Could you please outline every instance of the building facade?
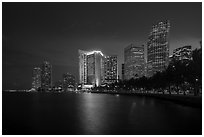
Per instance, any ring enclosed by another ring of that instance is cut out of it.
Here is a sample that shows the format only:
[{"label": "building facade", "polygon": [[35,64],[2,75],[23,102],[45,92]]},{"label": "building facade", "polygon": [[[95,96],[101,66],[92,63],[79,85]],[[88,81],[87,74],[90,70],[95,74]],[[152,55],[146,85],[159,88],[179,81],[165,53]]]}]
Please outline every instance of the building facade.
[{"label": "building facade", "polygon": [[168,66],[169,62],[169,40],[170,22],[168,21],[164,21],[166,22],[160,22],[157,24],[152,26],[152,29],[148,38],[147,47],[147,60],[148,76],[151,76],[155,74],[156,72],[165,70]]},{"label": "building facade", "polygon": [[103,64],[104,56],[102,52],[100,51],[87,51],[79,50],[79,84],[80,84],[85,87],[87,84],[90,87],[100,86],[102,82],[104,79],[104,69]]},{"label": "building facade", "polygon": [[190,45],[186,45],[188,46],[185,46],[178,48],[174,50],[173,51],[173,58],[178,61],[183,61],[181,62],[186,61],[192,60],[192,50]]},{"label": "building facade", "polygon": [[124,77],[125,72],[124,67],[124,62],[122,65],[122,71],[121,69],[122,73],[122,80],[126,80],[124,79],[125,75]]},{"label": "building facade", "polygon": [[41,68],[37,67],[36,66],[33,70],[32,77],[32,88],[36,90],[38,90],[41,86]]},{"label": "building facade", "polygon": [[148,77],[147,72],[147,60],[145,58],[144,67],[144,76],[147,77]]},{"label": "building facade", "polygon": [[117,59],[117,55],[112,55],[110,56],[105,56],[104,61],[104,79],[103,83],[107,83],[108,84],[112,83],[117,82],[118,78],[118,70]]},{"label": "building facade", "polygon": [[42,65],[41,78],[41,87],[43,91],[48,91],[48,89],[52,87],[52,67],[50,63],[46,61],[44,61]]},{"label": "building facade", "polygon": [[76,83],[75,78],[72,74],[66,73],[67,74],[63,74],[63,90],[66,91],[73,91],[76,87]]},{"label": "building facade", "polygon": [[128,80],[132,78],[139,78],[143,76],[144,76],[144,62],[145,64],[144,59],[144,45],[138,46],[136,46],[132,44],[129,45],[129,46],[124,49],[124,79],[127,80]]}]

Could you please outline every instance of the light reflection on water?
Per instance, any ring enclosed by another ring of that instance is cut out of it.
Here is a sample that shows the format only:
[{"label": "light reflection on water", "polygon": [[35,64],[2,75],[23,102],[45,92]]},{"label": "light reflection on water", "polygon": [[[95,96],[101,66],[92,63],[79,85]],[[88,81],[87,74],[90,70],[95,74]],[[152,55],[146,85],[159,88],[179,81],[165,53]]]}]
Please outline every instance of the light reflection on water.
[{"label": "light reflection on water", "polygon": [[[86,94],[82,96],[79,114],[81,117],[80,121],[84,128],[84,133],[93,134],[131,134],[135,132],[142,134],[148,134],[148,130],[153,133],[158,132],[162,129],[163,130],[161,133],[165,132],[170,134],[172,132],[177,132],[171,129],[175,123],[180,121],[185,122],[181,119],[176,120],[171,116],[178,115],[178,117],[182,117],[179,113],[184,113],[189,111],[189,106],[187,111],[186,108],[180,105],[170,103],[172,102],[164,102],[157,99],[155,103],[155,99],[142,97],[120,96],[116,95],[96,94]],[[168,113],[169,114],[165,114],[165,111],[169,108]],[[182,126],[182,123],[177,124]],[[171,111],[169,110],[174,109]],[[171,124],[168,123],[173,123]]]},{"label": "light reflection on water", "polygon": [[[39,134],[192,134],[201,133],[202,121],[202,110],[197,108],[188,107],[161,100],[150,98],[133,96],[87,93],[82,93],[46,94],[33,94],[27,93],[20,96],[15,94],[4,96],[3,111],[4,113],[3,118],[7,123],[3,125],[4,129],[19,133],[20,134],[26,133]],[[20,123],[22,128],[16,129],[16,123]],[[12,117],[12,114],[16,114],[16,117]]]},{"label": "light reflection on water", "polygon": [[100,117],[106,114],[104,114],[106,109],[102,108],[105,106],[104,102],[100,102],[99,105],[97,101],[98,96],[93,94],[86,94],[82,96],[82,100],[81,101],[80,108],[84,108],[79,110],[79,111],[81,126],[84,127],[84,132],[90,134],[94,134],[101,133],[105,122],[104,122],[102,117]]}]

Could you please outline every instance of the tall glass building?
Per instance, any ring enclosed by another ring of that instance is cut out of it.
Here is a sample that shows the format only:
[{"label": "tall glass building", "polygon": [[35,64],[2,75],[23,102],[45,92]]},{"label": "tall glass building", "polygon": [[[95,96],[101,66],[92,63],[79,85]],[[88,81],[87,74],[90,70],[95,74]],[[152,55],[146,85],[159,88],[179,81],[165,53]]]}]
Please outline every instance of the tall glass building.
[{"label": "tall glass building", "polygon": [[83,88],[84,87],[91,87],[100,86],[102,82],[104,79],[104,74],[103,62],[104,56],[102,52],[100,51],[87,51],[79,50],[79,84],[81,84]]},{"label": "tall glass building", "polygon": [[164,21],[166,22],[160,22],[157,24],[152,26],[152,29],[148,38],[147,47],[147,62],[148,76],[151,76],[155,74],[156,72],[165,70],[167,67],[169,63],[169,38],[170,22],[168,21]]},{"label": "tall glass building", "polygon": [[104,83],[110,84],[111,83],[117,82],[118,78],[118,72],[117,59],[117,55],[112,55],[110,56],[105,56],[104,63]]},{"label": "tall glass building", "polygon": [[144,57],[144,45],[138,46],[131,44],[125,48],[124,51],[124,76],[125,80],[128,80],[132,78],[139,78],[143,76],[144,76],[145,73],[144,68],[144,62],[145,64]]},{"label": "tall glass building", "polygon": [[124,62],[122,65],[122,71],[121,69],[122,73],[122,80],[126,80],[123,78],[125,77],[124,74],[125,74],[124,71],[125,73],[124,66]]},{"label": "tall glass building", "polygon": [[41,87],[43,91],[47,91],[48,89],[52,87],[52,67],[50,63],[46,61],[44,61],[42,65],[41,78]]},{"label": "tall glass building", "polygon": [[41,68],[37,67],[36,66],[33,70],[32,77],[32,88],[36,90],[41,87]]}]

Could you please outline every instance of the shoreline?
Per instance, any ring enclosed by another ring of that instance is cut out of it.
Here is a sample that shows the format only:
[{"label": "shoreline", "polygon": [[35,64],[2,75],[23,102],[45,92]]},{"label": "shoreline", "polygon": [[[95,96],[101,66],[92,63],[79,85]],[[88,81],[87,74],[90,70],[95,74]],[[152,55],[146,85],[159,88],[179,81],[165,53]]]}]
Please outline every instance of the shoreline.
[{"label": "shoreline", "polygon": [[202,96],[194,96],[184,95],[170,94],[172,95],[166,94],[160,94],[144,93],[114,93],[102,92],[101,92],[94,91],[89,93],[92,93],[105,94],[120,95],[135,96],[152,97],[159,99],[170,101],[176,103],[183,105],[194,107],[197,107],[202,109]]},{"label": "shoreline", "polygon": [[[202,108],[202,95],[200,96],[186,95],[170,94],[162,94],[146,93],[128,93],[122,92],[124,93],[113,92],[109,92],[93,91],[90,91],[86,92],[80,92],[83,93],[104,94],[117,95],[134,96],[148,97],[155,98],[168,101],[172,101],[171,102],[183,105],[188,106],[199,108],[203,109]],[[5,92],[4,90],[3,94],[8,93],[32,93],[30,92]],[[58,94],[67,93],[76,93],[74,92],[62,92]],[[53,92],[47,92],[43,93],[40,94],[43,94],[52,93],[56,94]],[[38,92],[31,92],[34,93],[40,93]]]}]

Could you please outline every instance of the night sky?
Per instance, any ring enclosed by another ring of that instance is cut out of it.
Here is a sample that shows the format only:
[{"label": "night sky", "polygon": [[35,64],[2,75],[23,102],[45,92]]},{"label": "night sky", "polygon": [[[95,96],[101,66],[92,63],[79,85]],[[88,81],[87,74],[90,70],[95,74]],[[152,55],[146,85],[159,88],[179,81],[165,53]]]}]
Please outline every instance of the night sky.
[{"label": "night sky", "polygon": [[27,89],[31,87],[32,75],[32,71],[35,66],[40,66],[45,59],[53,65],[53,83],[58,80],[62,79],[62,73],[69,72],[75,75],[78,81],[78,49],[87,50],[100,50],[107,55],[118,55],[119,69],[119,74],[121,74],[121,63],[123,63],[124,49],[127,46],[131,43],[135,43],[139,45],[144,44],[146,45],[151,26],[159,21],[170,19],[171,26],[170,31],[170,54],[172,54],[172,50],[178,47],[188,45],[192,45],[193,49],[200,47],[199,42],[202,38],[202,3],[148,3],[70,3],[10,3],[2,3],[2,59],[3,89]]}]

